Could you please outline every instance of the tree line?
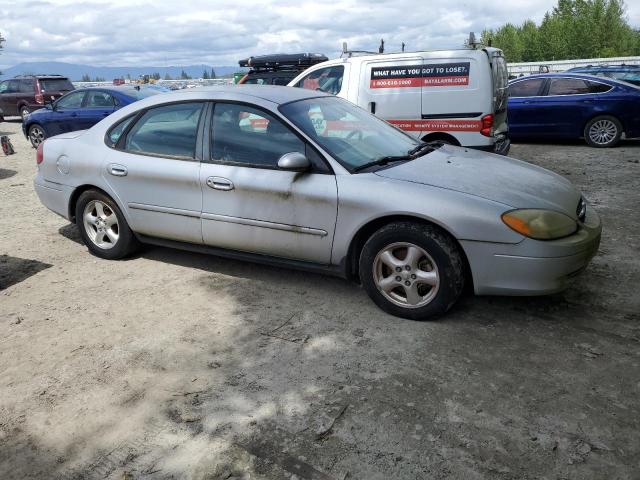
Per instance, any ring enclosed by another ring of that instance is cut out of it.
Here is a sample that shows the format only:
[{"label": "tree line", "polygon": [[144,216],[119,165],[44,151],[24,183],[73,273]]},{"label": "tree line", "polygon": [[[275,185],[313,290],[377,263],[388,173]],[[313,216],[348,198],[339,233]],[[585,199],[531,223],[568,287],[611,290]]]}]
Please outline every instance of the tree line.
[{"label": "tree line", "polygon": [[551,11],[546,13],[539,26],[531,19],[518,26],[508,23],[495,30],[489,29],[483,31],[481,40],[486,45],[490,44],[503,50],[508,62],[525,62],[640,55],[640,30],[629,25],[625,15],[626,8],[624,0],[558,0],[558,4]]},{"label": "tree line", "polygon": [[[103,77],[97,76],[92,79],[89,74],[84,74],[81,79],[82,82],[103,82],[107,80]],[[162,77],[160,73],[155,72],[149,75],[149,77],[154,80],[158,80],[162,79],[167,80],[173,80],[174,78],[167,73]],[[215,71],[213,68],[210,71],[206,69],[204,70],[201,79],[213,79],[217,78]],[[180,75],[174,79],[179,79],[183,80],[192,79],[192,77],[182,70]],[[131,75],[127,73],[126,78],[131,81]],[[1,42],[0,44],[0,50],[1,48]]]}]

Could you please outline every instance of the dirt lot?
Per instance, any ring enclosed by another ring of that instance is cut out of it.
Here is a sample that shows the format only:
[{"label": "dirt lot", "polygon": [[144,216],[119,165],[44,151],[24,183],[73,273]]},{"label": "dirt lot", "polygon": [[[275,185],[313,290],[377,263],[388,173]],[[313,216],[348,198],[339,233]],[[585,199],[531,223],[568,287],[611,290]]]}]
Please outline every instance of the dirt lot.
[{"label": "dirt lot", "polygon": [[604,235],[600,253],[571,289],[557,296],[538,298],[468,297],[439,322],[419,323],[394,318],[379,311],[358,286],[334,278],[255,265],[160,248],[148,248],[135,258],[118,262],[98,261],[80,242],[76,227],[43,208],[31,187],[36,155],[20,132],[20,123],[0,123],[1,134],[9,134],[18,154],[0,160],[0,479],[137,479],[345,479],[495,478],[500,479],[640,479],[640,233],[640,142],[628,142],[613,150],[594,150],[580,144],[515,144],[511,154],[566,175],[579,186],[604,218]]}]

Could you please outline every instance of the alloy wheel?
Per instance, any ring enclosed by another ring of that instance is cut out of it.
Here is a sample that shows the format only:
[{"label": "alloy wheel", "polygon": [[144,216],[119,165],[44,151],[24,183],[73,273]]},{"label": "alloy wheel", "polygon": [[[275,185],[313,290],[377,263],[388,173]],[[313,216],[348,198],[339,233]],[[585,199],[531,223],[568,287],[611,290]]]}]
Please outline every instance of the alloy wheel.
[{"label": "alloy wheel", "polygon": [[33,146],[37,148],[44,140],[45,136],[44,132],[42,128],[34,124],[29,130],[29,138]]},{"label": "alloy wheel", "polygon": [[387,246],[378,253],[374,260],[373,273],[376,286],[380,292],[386,299],[399,306],[406,308],[416,308],[425,306],[435,298],[440,284],[440,276],[436,265],[432,257],[422,248],[412,243],[398,242]]},{"label": "alloy wheel", "polygon": [[119,237],[119,226],[117,217],[114,211],[105,203],[99,200],[91,200],[85,207],[83,215],[83,224],[86,232],[90,240],[98,247],[102,249],[110,249],[114,247],[118,241]]},{"label": "alloy wheel", "polygon": [[618,131],[617,127],[613,121],[606,119],[602,119],[593,123],[589,129],[588,135],[592,142],[599,145],[605,145],[611,143],[616,138]]}]

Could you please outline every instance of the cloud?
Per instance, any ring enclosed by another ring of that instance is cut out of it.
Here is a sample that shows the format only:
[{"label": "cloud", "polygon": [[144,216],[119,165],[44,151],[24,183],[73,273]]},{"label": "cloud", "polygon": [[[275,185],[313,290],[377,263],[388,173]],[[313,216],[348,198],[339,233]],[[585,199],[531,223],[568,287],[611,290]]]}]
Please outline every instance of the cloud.
[{"label": "cloud", "polygon": [[[60,61],[108,66],[143,65],[163,66],[206,63],[214,65],[233,65],[246,56],[278,52],[313,51],[336,57],[344,40],[354,49],[377,50],[380,38],[384,38],[389,50],[399,50],[403,41],[410,50],[460,47],[470,31],[480,32],[486,27],[496,27],[508,21],[518,24],[529,18],[540,21],[545,12],[553,7],[555,0],[516,0],[508,2],[476,2],[469,0],[453,0],[434,2],[419,2],[415,0],[337,0],[332,2],[280,0],[214,0],[151,1],[111,0],[11,0],[0,0],[0,31],[7,40],[0,58],[0,64],[8,66],[25,61]],[[628,16],[632,25],[640,25],[640,5],[628,8]]]}]

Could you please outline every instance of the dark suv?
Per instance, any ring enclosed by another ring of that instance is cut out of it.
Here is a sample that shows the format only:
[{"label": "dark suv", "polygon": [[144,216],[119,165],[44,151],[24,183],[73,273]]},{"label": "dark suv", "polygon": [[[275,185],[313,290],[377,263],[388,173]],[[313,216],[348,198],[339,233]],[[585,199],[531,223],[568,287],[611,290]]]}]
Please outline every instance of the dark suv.
[{"label": "dark suv", "polygon": [[240,67],[249,67],[250,71],[237,83],[241,84],[278,85],[285,86],[301,72],[310,66],[329,60],[325,55],[313,53],[302,53],[298,54],[280,54],[251,57],[239,61]]},{"label": "dark suv", "polygon": [[58,98],[68,92],[75,89],[67,77],[56,75],[29,75],[27,76],[20,76],[0,82],[0,110],[2,110],[4,116],[20,116],[23,118],[29,113],[35,110],[42,108],[48,103]]}]

